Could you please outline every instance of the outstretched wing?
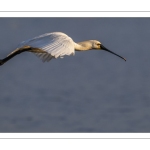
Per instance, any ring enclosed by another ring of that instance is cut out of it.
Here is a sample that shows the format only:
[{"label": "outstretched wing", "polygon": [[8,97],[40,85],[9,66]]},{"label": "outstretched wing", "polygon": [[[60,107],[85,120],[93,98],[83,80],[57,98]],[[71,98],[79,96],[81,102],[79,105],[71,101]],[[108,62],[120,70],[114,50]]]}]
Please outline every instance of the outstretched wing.
[{"label": "outstretched wing", "polygon": [[[75,52],[74,47],[74,43],[72,39],[70,37],[63,33],[59,32],[54,32],[52,33],[48,33],[35,37],[35,38],[24,41],[19,45],[19,47],[28,46],[32,47],[33,49],[34,50],[30,52],[33,52],[38,56],[44,61],[48,61],[54,58],[62,57],[66,55],[74,55]],[[38,51],[35,50],[38,49]]]}]

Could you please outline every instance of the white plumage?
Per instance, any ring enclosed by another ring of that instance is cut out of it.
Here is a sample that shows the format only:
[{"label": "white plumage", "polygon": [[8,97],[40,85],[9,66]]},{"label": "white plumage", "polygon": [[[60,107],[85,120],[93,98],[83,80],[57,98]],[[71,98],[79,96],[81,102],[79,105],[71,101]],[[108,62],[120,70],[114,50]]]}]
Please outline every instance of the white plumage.
[{"label": "white plumage", "polygon": [[43,60],[43,62],[48,61],[49,61],[53,58],[64,57],[62,56],[69,55],[73,55],[75,54],[75,50],[78,51],[84,51],[94,49],[100,50],[104,50],[109,52],[125,60],[126,62],[126,59],[119,55],[109,50],[102,45],[99,41],[95,40],[90,40],[77,43],[76,43],[67,35],[61,32],[55,32],[51,33],[47,33],[33,38],[25,41],[21,42],[17,49],[16,49],[9,54],[8,56],[3,59],[0,59],[0,65],[2,65],[9,60],[15,56],[23,52],[31,52],[35,54]]},{"label": "white plumage", "polygon": [[70,37],[63,33],[59,32],[54,32],[52,33],[48,33],[35,37],[35,38],[24,41],[21,43],[20,43],[19,47],[28,46],[40,49],[42,50],[41,53],[37,52],[37,53],[34,51],[35,54],[39,57],[45,62],[46,61],[50,61],[53,57],[56,58],[61,57],[61,58],[65,55],[74,55],[75,51],[74,47],[74,43],[72,39]]}]

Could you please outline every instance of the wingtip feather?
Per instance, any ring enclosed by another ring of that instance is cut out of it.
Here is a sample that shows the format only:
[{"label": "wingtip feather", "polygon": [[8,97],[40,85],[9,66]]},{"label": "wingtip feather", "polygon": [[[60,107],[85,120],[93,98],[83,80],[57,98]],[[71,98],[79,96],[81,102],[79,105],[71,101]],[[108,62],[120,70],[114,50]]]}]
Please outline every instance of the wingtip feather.
[{"label": "wingtip feather", "polygon": [[0,66],[4,64],[3,60],[0,60]]}]

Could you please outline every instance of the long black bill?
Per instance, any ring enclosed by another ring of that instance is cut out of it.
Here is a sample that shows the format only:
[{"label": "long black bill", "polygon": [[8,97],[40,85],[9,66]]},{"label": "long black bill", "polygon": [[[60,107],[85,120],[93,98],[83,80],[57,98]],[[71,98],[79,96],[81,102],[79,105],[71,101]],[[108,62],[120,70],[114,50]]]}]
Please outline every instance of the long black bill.
[{"label": "long black bill", "polygon": [[101,44],[100,46],[102,50],[103,50],[107,51],[121,58],[126,61],[126,59],[119,55],[111,51],[106,48]]}]

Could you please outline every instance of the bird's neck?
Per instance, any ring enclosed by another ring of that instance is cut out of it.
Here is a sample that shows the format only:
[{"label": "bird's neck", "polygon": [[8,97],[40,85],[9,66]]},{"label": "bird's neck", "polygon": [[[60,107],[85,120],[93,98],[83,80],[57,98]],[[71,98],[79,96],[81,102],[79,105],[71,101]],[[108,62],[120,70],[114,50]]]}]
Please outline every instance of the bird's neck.
[{"label": "bird's neck", "polygon": [[84,41],[84,42],[75,43],[75,50],[78,51],[82,51],[91,50],[92,49],[92,45],[91,44]]}]

